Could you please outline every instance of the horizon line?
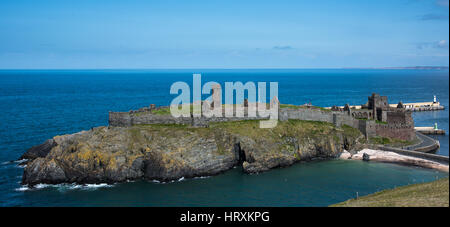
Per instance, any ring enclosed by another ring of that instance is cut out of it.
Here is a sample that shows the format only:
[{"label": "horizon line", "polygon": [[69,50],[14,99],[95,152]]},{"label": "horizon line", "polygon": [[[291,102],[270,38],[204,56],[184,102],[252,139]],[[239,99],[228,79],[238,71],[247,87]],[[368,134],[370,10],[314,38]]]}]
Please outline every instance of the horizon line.
[{"label": "horizon line", "polygon": [[288,67],[277,67],[269,68],[271,67],[263,68],[265,67],[257,68],[253,68],[251,67],[247,68],[241,67],[243,68],[207,68],[209,67],[204,68],[200,67],[196,68],[0,68],[0,71],[13,70],[50,70],[48,71],[55,70],[296,70],[319,69],[449,69],[449,66],[388,66],[384,67],[304,67],[300,68]]}]

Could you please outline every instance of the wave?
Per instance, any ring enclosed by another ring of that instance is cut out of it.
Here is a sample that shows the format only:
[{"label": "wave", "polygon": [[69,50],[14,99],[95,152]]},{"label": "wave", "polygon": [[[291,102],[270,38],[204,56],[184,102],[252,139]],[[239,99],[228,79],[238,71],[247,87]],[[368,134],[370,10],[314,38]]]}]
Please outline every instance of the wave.
[{"label": "wave", "polygon": [[212,177],[210,176],[199,176],[197,177],[189,178],[187,179],[184,177],[179,178],[179,179],[168,181],[160,181],[155,179],[151,180],[152,183],[161,184],[165,184],[179,182],[185,181],[191,179],[204,179]]},{"label": "wave", "polygon": [[15,191],[26,191],[30,189],[28,186],[21,186],[20,188],[16,188]]},{"label": "wave", "polygon": [[5,161],[1,163],[0,164],[3,165],[18,164],[20,164],[28,161],[28,159],[22,159],[20,160]]},{"label": "wave", "polygon": [[74,189],[85,190],[95,190],[101,188],[107,188],[112,187],[115,185],[105,183],[95,184],[78,184],[74,183],[70,184],[64,183],[62,184],[38,184],[33,187],[29,187],[28,185],[24,185],[20,187],[15,189],[17,191],[33,191],[40,190],[48,188],[55,188],[59,191],[76,190]]},{"label": "wave", "polygon": [[178,182],[184,181],[185,179],[186,178],[182,177],[176,180],[166,181],[162,181],[156,180],[154,179],[150,181],[153,183],[160,184],[164,184]]},{"label": "wave", "polygon": [[24,162],[27,162],[29,160],[27,159],[20,159],[22,160],[9,161],[12,162],[20,164]]},{"label": "wave", "polygon": [[22,160],[17,160],[5,161],[1,163],[0,164],[3,165],[18,164],[20,164],[28,161],[28,159],[20,159]]}]

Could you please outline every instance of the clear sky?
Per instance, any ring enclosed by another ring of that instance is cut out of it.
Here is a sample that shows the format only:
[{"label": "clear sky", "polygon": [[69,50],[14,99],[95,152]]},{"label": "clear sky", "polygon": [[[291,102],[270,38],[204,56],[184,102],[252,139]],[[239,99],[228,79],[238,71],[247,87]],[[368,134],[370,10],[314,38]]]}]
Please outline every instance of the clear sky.
[{"label": "clear sky", "polygon": [[314,0],[307,1],[289,0],[178,0],[129,0],[125,1],[107,0],[0,0],[0,68],[30,69],[35,68],[56,69],[131,68],[318,68],[414,66],[420,65],[449,66],[449,0]]}]

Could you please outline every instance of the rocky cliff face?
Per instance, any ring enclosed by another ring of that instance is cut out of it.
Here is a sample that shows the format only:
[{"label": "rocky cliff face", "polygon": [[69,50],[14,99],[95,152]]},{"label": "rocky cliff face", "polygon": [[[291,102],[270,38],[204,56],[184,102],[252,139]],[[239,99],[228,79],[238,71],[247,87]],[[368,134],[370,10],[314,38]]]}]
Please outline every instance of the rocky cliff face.
[{"label": "rocky cliff face", "polygon": [[29,159],[25,168],[22,183],[32,185],[39,183],[79,183],[122,182],[128,180],[143,179],[165,181],[175,180],[183,177],[187,178],[219,174],[237,165],[242,165],[245,172],[250,173],[255,173],[268,170],[272,168],[287,166],[299,161],[305,161],[316,158],[329,158],[338,156],[344,149],[352,151],[359,145],[358,141],[363,138],[359,131],[350,127],[336,128],[331,124],[318,122],[297,121],[292,120],[279,123],[275,129],[259,129],[259,121],[249,121],[218,123],[213,124],[208,128],[193,128],[177,125],[156,125],[125,127],[100,127],[70,135],[58,136],[28,150],[21,158]]}]

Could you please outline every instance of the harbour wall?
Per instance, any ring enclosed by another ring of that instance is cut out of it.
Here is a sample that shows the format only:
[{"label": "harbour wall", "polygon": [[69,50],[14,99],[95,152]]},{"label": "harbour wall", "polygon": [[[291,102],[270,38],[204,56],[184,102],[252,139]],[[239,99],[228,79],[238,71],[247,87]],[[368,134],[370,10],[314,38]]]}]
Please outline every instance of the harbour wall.
[{"label": "harbour wall", "polygon": [[[404,103],[403,105],[405,110],[416,111],[434,111],[443,110],[446,108],[443,106],[438,102],[420,102],[418,103]],[[349,107],[355,110],[361,110],[363,106],[359,105],[350,105]],[[398,104],[389,104],[389,107],[396,108]],[[324,107],[327,109],[331,109],[333,107]],[[336,107],[343,108],[344,108],[344,106],[338,106]]]}]

